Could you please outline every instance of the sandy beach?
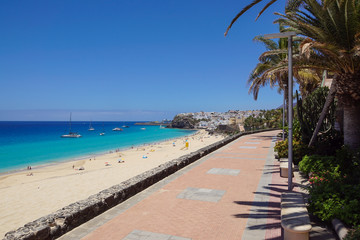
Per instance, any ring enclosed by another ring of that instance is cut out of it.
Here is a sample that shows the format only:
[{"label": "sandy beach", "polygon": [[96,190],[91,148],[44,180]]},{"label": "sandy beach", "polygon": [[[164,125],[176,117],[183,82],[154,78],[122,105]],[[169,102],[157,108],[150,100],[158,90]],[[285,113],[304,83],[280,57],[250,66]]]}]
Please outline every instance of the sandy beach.
[{"label": "sandy beach", "polygon": [[[114,150],[113,152],[87,159],[66,162],[54,165],[6,175],[0,176],[0,236],[4,236],[6,232],[17,229],[25,224],[55,211],[72,203],[86,198],[101,191],[166,162],[197,150],[201,148],[223,139],[223,136],[208,135],[207,131],[201,130],[195,134],[190,136],[120,151]],[[188,148],[186,148],[186,141],[188,141]]]}]

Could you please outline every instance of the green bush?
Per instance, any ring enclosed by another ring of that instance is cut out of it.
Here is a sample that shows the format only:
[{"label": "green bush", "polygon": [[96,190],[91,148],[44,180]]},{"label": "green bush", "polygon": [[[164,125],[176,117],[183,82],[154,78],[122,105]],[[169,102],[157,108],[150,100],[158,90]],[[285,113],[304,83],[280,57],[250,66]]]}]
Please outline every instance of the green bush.
[{"label": "green bush", "polygon": [[[296,166],[302,160],[303,156],[309,153],[310,151],[310,149],[304,144],[300,141],[295,139],[293,139],[293,162]],[[287,158],[288,156],[288,139],[283,140],[285,141],[279,141],[275,144],[274,151],[278,153],[279,158]]]},{"label": "green bush", "polygon": [[274,151],[278,153],[279,158],[287,158],[288,156],[288,140],[286,139],[283,141],[279,141],[275,143]]},{"label": "green bush", "polygon": [[348,176],[349,177],[345,181],[349,184],[360,184],[360,150],[355,151],[351,150],[347,147],[343,147],[343,148],[337,151],[336,154],[336,159],[338,163],[340,166],[340,170],[343,174]]},{"label": "green bush", "polygon": [[328,171],[326,170],[332,171],[338,166],[339,166],[336,162],[336,160],[334,156],[330,156],[310,155],[312,156],[305,155],[299,164],[299,170],[306,174],[310,174],[308,173],[313,172]]},{"label": "green bush", "polygon": [[310,212],[324,221],[330,221],[335,218],[338,218],[346,224],[353,226],[360,224],[360,184],[356,185],[346,183],[347,175],[343,175],[339,170],[339,167],[336,167],[333,172],[329,171],[324,171],[319,173],[315,173],[309,180],[310,184],[309,192],[310,196],[308,208]]},{"label": "green bush", "polygon": [[349,230],[349,231],[345,237],[344,240],[359,240],[360,238],[360,226],[356,226],[358,227],[355,227]]}]

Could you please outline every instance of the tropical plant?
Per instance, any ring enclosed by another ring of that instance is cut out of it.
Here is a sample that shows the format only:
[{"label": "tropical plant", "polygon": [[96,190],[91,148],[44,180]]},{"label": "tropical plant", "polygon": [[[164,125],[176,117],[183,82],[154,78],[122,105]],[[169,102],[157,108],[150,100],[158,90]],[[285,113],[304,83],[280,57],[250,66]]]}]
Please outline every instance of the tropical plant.
[{"label": "tropical plant", "polygon": [[[279,87],[279,92],[283,92],[287,106],[288,100],[288,43],[287,39],[283,38],[276,40],[267,39],[262,36],[256,36],[253,40],[261,43],[265,46],[266,50],[259,58],[259,62],[252,71],[248,79],[249,93],[253,94],[255,100],[257,100],[260,88],[270,84],[271,88],[275,86]],[[302,96],[308,96],[320,83],[320,73],[314,70],[302,68],[298,70],[294,65],[294,75],[299,85]],[[295,59],[297,55],[299,42],[303,38],[296,37],[293,42],[295,53],[292,53]],[[286,30],[280,24],[279,29],[281,33]]]},{"label": "tropical plant", "polygon": [[301,44],[301,58],[297,59],[297,64],[307,68],[327,70],[335,74],[334,79],[336,83],[336,92],[339,103],[343,106],[344,114],[344,143],[355,149],[360,146],[360,41],[360,1],[356,0],[339,0],[335,1],[327,0],[303,0],[301,7],[286,12],[277,22],[284,24],[296,30],[297,33],[306,37]]},{"label": "tropical plant", "polygon": [[259,91],[260,88],[268,84],[272,87],[277,86],[283,91],[285,95],[285,99],[287,100],[288,90],[287,84],[288,80],[287,65],[287,43],[286,39],[279,39],[277,42],[269,39],[266,39],[262,36],[256,36],[253,40],[262,43],[266,47],[266,51],[259,57],[259,62],[256,66],[252,71],[249,77],[248,81],[249,89],[249,93],[252,93],[255,100],[257,100]]},{"label": "tropical plant", "polygon": [[[254,6],[263,1],[264,0],[253,0],[250,4],[246,5],[233,19],[227,29],[224,35],[226,36],[228,32],[232,26],[237,20],[238,18]],[[286,9],[295,9],[301,5],[302,0],[287,0],[286,7]],[[266,9],[276,2],[278,1],[276,0],[269,0],[267,3],[258,14],[256,18],[256,20],[259,18]]]},{"label": "tropical plant", "polygon": [[[297,112],[297,116],[299,120],[301,126],[301,130],[302,140],[305,144],[308,144],[314,131],[316,127],[317,121],[322,111],[327,96],[329,91],[327,87],[320,87],[314,91],[305,98],[300,98],[296,93],[297,99],[297,107],[296,105]],[[327,134],[331,134],[335,135],[334,131],[335,119],[335,112],[336,106],[333,101],[326,115],[325,121],[322,121],[321,130],[323,136]]]}]

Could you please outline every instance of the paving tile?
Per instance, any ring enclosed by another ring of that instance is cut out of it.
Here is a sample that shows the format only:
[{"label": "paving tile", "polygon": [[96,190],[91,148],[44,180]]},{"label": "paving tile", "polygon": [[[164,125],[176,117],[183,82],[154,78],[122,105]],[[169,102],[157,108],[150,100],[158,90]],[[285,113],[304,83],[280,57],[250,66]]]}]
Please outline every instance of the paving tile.
[{"label": "paving tile", "polygon": [[182,237],[169,235],[165,234],[156,233],[145,231],[138,230],[134,230],[124,238],[122,239],[125,240],[191,240],[190,238],[186,238]]},{"label": "paving tile", "polygon": [[208,189],[204,188],[197,188],[189,187],[186,189],[177,196],[177,198],[182,199],[195,200],[211,202],[216,202],[220,201],[222,197],[226,192],[225,190]]},{"label": "paving tile", "polygon": [[[154,239],[158,240],[163,238],[169,240],[215,240],[224,239],[228,240],[251,239],[281,239],[281,228],[279,222],[279,211],[278,207],[280,203],[279,194],[280,185],[286,185],[286,179],[280,178],[276,164],[271,162],[274,157],[272,147],[276,139],[271,137],[281,131],[272,131],[243,136],[188,166],[176,173],[176,179],[171,176],[156,184],[160,186],[150,191],[146,190],[138,196],[128,200],[128,203],[119,204],[118,215],[101,226],[85,233],[86,229],[82,235],[73,235],[73,239],[92,240],[122,239],[131,240]],[[235,176],[222,174],[227,173],[236,174],[230,170],[242,171]],[[257,144],[246,144],[245,142],[260,142]],[[274,183],[274,176],[278,177]],[[135,230],[133,229],[141,229],[146,231]]]},{"label": "paving tile", "polygon": [[260,142],[245,142],[245,144],[260,144]]},{"label": "paving tile", "polygon": [[237,176],[240,172],[240,170],[234,169],[217,168],[213,168],[211,169],[206,173],[208,174],[225,175]]}]

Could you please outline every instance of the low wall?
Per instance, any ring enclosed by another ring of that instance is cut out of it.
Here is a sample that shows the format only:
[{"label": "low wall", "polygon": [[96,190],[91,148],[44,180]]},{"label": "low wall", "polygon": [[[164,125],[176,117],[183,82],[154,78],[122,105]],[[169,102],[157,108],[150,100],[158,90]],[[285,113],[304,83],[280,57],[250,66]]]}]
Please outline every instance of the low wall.
[{"label": "low wall", "polygon": [[124,201],[159,181],[197,160],[229,143],[243,135],[254,133],[255,132],[246,132],[228,137],[220,141],[174,160],[168,162],[120,183],[87,198],[69,205],[55,212],[31,222],[16,230],[6,233],[4,240],[32,240],[55,239],[76,227],[99,215],[107,210]]}]

